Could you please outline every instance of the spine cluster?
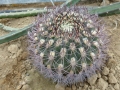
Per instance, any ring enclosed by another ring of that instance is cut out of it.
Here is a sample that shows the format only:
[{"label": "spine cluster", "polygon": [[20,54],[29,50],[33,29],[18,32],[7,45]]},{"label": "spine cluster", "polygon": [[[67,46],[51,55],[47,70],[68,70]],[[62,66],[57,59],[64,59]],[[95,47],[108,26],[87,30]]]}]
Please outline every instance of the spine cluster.
[{"label": "spine cluster", "polygon": [[99,20],[97,15],[92,15],[88,13],[88,9],[84,7],[80,7],[72,6],[74,7],[66,8],[68,7],[57,8],[48,14],[47,13],[45,14],[41,17],[38,16],[34,25],[31,30],[28,31],[29,42],[29,46],[28,48],[30,55],[30,59],[31,59],[34,66],[46,77],[53,79],[54,82],[60,83],[68,85],[69,84],[74,84],[78,82],[84,81],[85,79],[90,77],[91,75],[95,74],[96,70],[99,70],[104,63],[105,62],[106,52],[106,45],[107,41],[104,29],[104,27]]}]

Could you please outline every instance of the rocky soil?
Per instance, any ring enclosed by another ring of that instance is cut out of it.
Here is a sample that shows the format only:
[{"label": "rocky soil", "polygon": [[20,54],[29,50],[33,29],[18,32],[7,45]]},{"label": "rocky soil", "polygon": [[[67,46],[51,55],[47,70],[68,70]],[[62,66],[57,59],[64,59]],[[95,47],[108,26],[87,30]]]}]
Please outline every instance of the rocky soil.
[{"label": "rocky soil", "polygon": [[[101,17],[105,24],[106,30],[108,33],[110,41],[108,51],[109,58],[106,64],[102,69],[102,71],[96,73],[98,74],[94,75],[85,82],[83,83],[78,83],[78,85],[74,85],[70,87],[66,87],[58,84],[56,84],[49,80],[45,78],[36,71],[32,66],[27,58],[28,57],[27,48],[27,40],[26,36],[20,38],[16,40],[6,43],[0,45],[0,90],[120,90],[120,15],[113,15],[115,16],[111,16]],[[28,25],[34,21],[35,17],[24,17],[26,18],[12,19],[1,19],[0,22],[4,23],[5,25],[17,28],[23,27],[27,25]],[[0,36],[7,34],[8,32],[3,31],[5,30],[0,29]]]}]

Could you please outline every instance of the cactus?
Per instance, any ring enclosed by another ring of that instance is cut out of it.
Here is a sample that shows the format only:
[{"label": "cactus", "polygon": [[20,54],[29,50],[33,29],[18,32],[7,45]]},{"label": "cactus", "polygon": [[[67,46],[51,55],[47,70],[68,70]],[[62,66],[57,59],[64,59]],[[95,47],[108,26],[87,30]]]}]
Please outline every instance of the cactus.
[{"label": "cactus", "polygon": [[48,14],[48,13],[44,14],[41,18],[39,15],[36,19],[35,25],[28,32],[28,45],[29,57],[31,61],[38,71],[46,77],[51,79],[55,82],[66,85],[76,84],[78,82],[82,82],[96,73],[96,70],[100,70],[102,65],[104,65],[106,56],[106,50],[107,46],[106,43],[108,42],[107,38],[106,33],[104,30],[104,25],[100,24],[103,23],[99,20],[97,15],[93,14],[89,14],[88,9],[85,7],[80,7],[74,6],[69,8],[67,7],[57,8]]}]

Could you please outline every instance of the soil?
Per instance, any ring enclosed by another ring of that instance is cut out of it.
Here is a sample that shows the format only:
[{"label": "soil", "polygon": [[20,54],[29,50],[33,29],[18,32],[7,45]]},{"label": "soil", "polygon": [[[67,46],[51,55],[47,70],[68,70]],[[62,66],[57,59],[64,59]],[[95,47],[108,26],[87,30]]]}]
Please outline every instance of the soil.
[{"label": "soil", "polygon": [[[35,70],[34,67],[32,67],[28,59],[26,58],[28,57],[27,50],[27,40],[26,36],[23,36],[23,37],[0,45],[0,90],[55,90],[55,86],[56,84],[51,81],[50,81],[47,79],[46,79]],[[109,45],[108,52],[109,58],[109,62],[106,64],[109,69],[111,69],[112,68],[115,72],[115,76],[120,87],[120,15],[114,15],[112,16],[101,17],[102,20],[104,21],[106,30],[108,33],[110,42]],[[35,21],[35,17],[23,17],[25,18],[9,19],[0,19],[0,23],[2,23],[8,26],[10,26],[16,28],[21,28],[26,26]],[[5,30],[0,29],[0,36],[7,34],[9,32],[3,31]],[[16,48],[16,50],[8,50],[13,46],[17,47]],[[28,75],[30,78],[25,79]],[[4,11],[6,9],[2,7]],[[105,90],[110,90],[109,88]],[[97,84],[93,85],[96,86]],[[13,6],[12,8],[14,8]],[[63,90],[62,88],[61,90]],[[87,88],[86,90],[88,90]],[[91,88],[90,90],[92,90]],[[94,88],[93,90],[95,90]],[[99,88],[98,90],[100,90]]]}]

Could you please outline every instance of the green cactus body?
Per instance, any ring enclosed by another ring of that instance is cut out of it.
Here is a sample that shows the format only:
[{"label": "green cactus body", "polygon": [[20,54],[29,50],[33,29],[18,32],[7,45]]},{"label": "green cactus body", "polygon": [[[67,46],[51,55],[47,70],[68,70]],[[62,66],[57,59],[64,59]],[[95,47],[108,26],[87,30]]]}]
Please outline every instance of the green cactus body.
[{"label": "green cactus body", "polygon": [[75,7],[67,8],[68,7],[57,8],[54,10],[49,14],[45,14],[42,18],[38,17],[37,17],[35,25],[28,33],[30,45],[29,48],[31,58],[33,61],[33,63],[38,69],[42,73],[47,77],[51,78],[56,82],[60,83],[71,84],[84,80],[84,79],[89,77],[97,71],[95,70],[100,69],[100,68],[104,61],[102,60],[105,56],[104,51],[106,46],[105,43],[105,39],[103,42],[102,38],[106,36],[100,31],[103,31],[103,26],[99,21],[97,17],[97,15],[93,15],[89,14],[87,8],[83,7],[77,7],[73,6]]}]

